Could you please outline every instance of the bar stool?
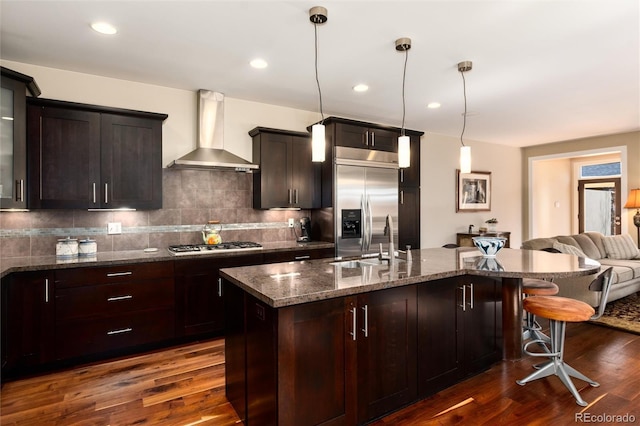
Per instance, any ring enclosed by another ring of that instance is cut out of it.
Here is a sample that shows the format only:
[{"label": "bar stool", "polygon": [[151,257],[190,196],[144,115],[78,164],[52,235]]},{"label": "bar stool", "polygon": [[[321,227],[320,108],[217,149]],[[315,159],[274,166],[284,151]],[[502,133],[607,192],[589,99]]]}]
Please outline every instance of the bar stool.
[{"label": "bar stool", "polygon": [[[523,288],[522,290],[525,298],[532,296],[551,296],[556,295],[559,291],[558,286],[552,282],[539,279],[525,278],[523,280]],[[537,322],[534,314],[528,311],[525,311],[525,322],[523,326],[523,340],[532,339],[550,341],[549,337],[541,332],[542,327]]]},{"label": "bar stool", "polygon": [[597,315],[592,307],[586,303],[570,298],[550,296],[539,296],[526,298],[523,302],[523,306],[526,311],[543,318],[549,319],[550,325],[550,347],[546,353],[529,352],[528,347],[533,344],[547,344],[546,340],[538,339],[529,341],[524,347],[524,352],[530,356],[543,357],[548,357],[550,361],[534,367],[539,368],[524,379],[515,381],[520,385],[524,385],[529,382],[555,374],[569,390],[576,400],[577,404],[583,406],[587,405],[578,392],[570,377],[574,377],[584,381],[596,388],[599,384],[576,370],[564,362],[563,357],[566,322],[581,322],[600,318],[604,312],[608,297],[612,280],[612,268],[608,268],[595,279],[589,286],[589,290],[601,292],[600,304]]}]

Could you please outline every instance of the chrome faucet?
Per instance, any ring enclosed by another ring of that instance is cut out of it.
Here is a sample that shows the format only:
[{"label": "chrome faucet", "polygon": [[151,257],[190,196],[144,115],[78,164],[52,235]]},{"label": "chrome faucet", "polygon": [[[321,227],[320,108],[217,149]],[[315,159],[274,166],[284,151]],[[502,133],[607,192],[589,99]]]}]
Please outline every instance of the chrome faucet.
[{"label": "chrome faucet", "polygon": [[393,264],[395,259],[395,249],[393,240],[394,230],[393,225],[393,221],[391,215],[386,215],[386,222],[384,231],[384,235],[389,237],[388,250],[388,256],[383,255],[382,248],[382,243],[380,243],[379,254],[378,258],[381,260],[385,260],[389,261],[389,264]]}]

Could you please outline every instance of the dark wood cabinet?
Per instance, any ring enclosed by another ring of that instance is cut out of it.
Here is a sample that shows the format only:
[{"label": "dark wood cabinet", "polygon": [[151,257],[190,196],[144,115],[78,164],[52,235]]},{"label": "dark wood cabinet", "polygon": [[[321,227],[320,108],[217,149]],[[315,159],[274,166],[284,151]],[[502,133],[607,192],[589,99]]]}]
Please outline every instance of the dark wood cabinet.
[{"label": "dark wood cabinet", "polygon": [[287,251],[264,253],[263,263],[272,263],[296,261],[305,260],[327,258],[333,258],[335,255],[335,248],[312,248],[303,246],[294,251]]},{"label": "dark wood cabinet", "polygon": [[254,254],[215,259],[185,259],[176,262],[175,269],[176,303],[176,333],[177,337],[208,334],[219,334],[223,332],[225,327],[224,306],[224,292],[219,274],[220,268],[250,265],[262,263],[262,254]]},{"label": "dark wood cabinet", "polygon": [[157,209],[162,207],[162,122],[167,115],[108,108],[58,101],[38,99],[28,101],[27,133],[29,166],[29,208],[57,209],[124,208]]},{"label": "dark wood cabinet", "polygon": [[260,166],[259,170],[253,173],[253,207],[257,209],[264,209],[290,207],[308,209],[320,207],[320,165],[311,161],[311,139],[309,134],[257,127],[249,132],[253,139],[253,161]]},{"label": "dark wood cabinet", "polygon": [[34,367],[52,361],[54,357],[54,317],[55,313],[54,290],[54,272],[21,272],[2,279],[2,345],[3,377],[6,371],[17,371]]},{"label": "dark wood cabinet", "polygon": [[228,396],[234,407],[246,424],[276,424],[283,425],[324,424],[328,425],[361,424],[415,400],[417,395],[416,362],[416,286],[410,286],[274,309],[229,283],[224,283],[231,288],[228,309],[230,322],[225,347],[225,352],[247,356],[243,364],[234,360],[226,370],[226,383]]},{"label": "dark wood cabinet", "polygon": [[403,250],[409,245],[413,249],[420,249],[420,188],[412,187],[399,187],[399,194],[398,217],[398,234],[399,248]]},{"label": "dark wood cabinet", "polygon": [[26,100],[27,90],[33,98],[39,95],[40,91],[33,78],[1,66],[1,82],[2,118],[0,122],[0,209],[27,209],[27,163],[26,120]]},{"label": "dark wood cabinet", "polygon": [[56,360],[64,360],[101,353],[120,350],[137,346],[169,340],[175,337],[174,324],[174,273],[173,262],[158,262],[152,263],[91,268],[78,268],[56,271],[55,292],[55,338]]},{"label": "dark wood cabinet", "polygon": [[418,390],[420,398],[431,395],[471,375],[477,374],[501,358],[500,338],[501,334],[501,291],[500,282],[486,277],[477,277],[466,276],[429,282],[418,287]]},{"label": "dark wood cabinet", "polygon": [[392,152],[397,152],[397,139],[399,135],[398,131],[390,129],[385,129],[377,126],[362,124],[358,125],[354,124],[340,123],[336,123],[336,135],[335,142],[336,146],[341,146]]}]

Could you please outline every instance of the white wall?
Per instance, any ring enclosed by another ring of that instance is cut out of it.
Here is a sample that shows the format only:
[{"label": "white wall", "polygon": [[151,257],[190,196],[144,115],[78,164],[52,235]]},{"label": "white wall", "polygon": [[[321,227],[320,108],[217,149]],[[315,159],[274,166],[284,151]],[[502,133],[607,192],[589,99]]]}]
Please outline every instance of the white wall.
[{"label": "white wall", "polygon": [[[466,232],[469,224],[474,224],[476,231],[488,218],[495,217],[499,219],[499,230],[511,231],[512,247],[518,248],[521,242],[522,228],[521,223],[522,217],[521,158],[520,149],[472,141],[466,143],[472,147],[473,171],[492,171],[492,211],[472,213],[456,213],[455,208],[456,173],[460,144],[457,138],[426,133],[422,138],[421,155],[421,224],[421,247],[439,246],[455,241],[455,233]],[[188,91],[97,76],[9,61],[2,61],[3,66],[34,77],[42,92],[41,97],[76,102],[163,113],[169,116],[163,126],[163,161],[164,165],[192,150],[196,144],[196,92]],[[308,125],[319,119],[318,113],[230,98],[225,99],[225,148],[249,160],[252,155],[251,140],[247,132],[257,126],[304,131]],[[202,88],[212,90],[216,88]]]},{"label": "white wall", "polygon": [[472,171],[487,171],[492,173],[492,190],[491,211],[475,212],[456,212],[456,171],[459,167],[459,153],[460,143],[459,138],[427,133],[422,136],[421,155],[421,247],[434,247],[456,242],[455,234],[459,232],[467,232],[470,224],[474,225],[476,231],[487,219],[495,217],[499,220],[498,231],[511,231],[511,248],[519,248],[521,244],[522,226],[522,181],[521,150],[517,148],[466,140],[465,144],[472,147]]},{"label": "white wall", "polygon": [[531,238],[544,237],[549,237],[557,235],[569,235],[573,233],[571,220],[573,208],[573,199],[571,165],[570,159],[553,159],[542,161],[537,161],[533,164],[531,172],[533,185],[536,190],[531,195],[531,203],[532,207],[531,214],[532,234]]}]

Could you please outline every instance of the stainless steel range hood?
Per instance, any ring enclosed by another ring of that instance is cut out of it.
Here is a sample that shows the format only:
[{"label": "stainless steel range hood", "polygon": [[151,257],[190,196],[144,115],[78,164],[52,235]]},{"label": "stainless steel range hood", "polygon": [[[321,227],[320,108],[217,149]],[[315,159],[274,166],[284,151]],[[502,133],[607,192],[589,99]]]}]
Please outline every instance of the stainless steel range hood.
[{"label": "stainless steel range hood", "polygon": [[224,94],[212,91],[198,90],[198,147],[193,151],[170,163],[167,167],[178,168],[217,169],[236,171],[250,172],[260,167],[224,149]]}]

